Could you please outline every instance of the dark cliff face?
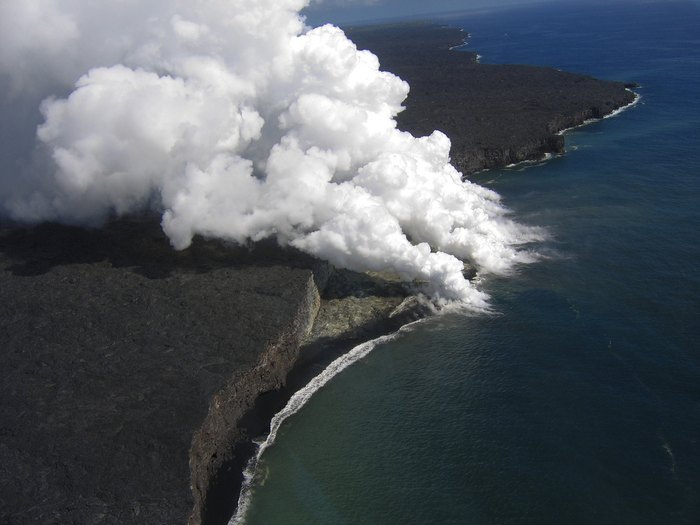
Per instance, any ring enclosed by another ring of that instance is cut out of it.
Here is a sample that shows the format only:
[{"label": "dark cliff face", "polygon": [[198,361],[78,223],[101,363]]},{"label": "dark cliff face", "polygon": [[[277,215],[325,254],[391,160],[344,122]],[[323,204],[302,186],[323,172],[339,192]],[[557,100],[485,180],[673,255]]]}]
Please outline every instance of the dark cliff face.
[{"label": "dark cliff face", "polygon": [[236,431],[236,420],[260,392],[278,387],[284,378],[315,315],[318,299],[311,269],[290,267],[292,259],[272,248],[253,252],[200,241],[188,251],[176,254],[170,247],[156,222],[124,221],[94,232],[53,225],[0,232],[0,363],[4,375],[0,387],[0,511],[1,523],[185,523],[194,505],[190,489],[191,465],[195,502],[199,510],[207,487],[207,476],[216,466],[214,455],[224,457]]},{"label": "dark cliff face", "polygon": [[[266,242],[249,249],[198,239],[190,250],[173,252],[155,219],[115,221],[102,230],[89,231],[60,225],[0,229],[0,365],[3,371],[0,398],[0,522],[10,524],[123,523],[226,523],[233,511],[244,465],[251,453],[250,439],[265,429],[266,421],[305,380],[338,352],[364,338],[398,328],[412,313],[384,321],[407,293],[400,283],[332,269],[328,264]],[[306,341],[321,305],[320,289],[326,289],[323,329],[317,327],[313,341]],[[267,400],[264,410],[255,405],[262,394],[279,390],[288,381],[291,387]],[[288,378],[302,351],[305,366]],[[339,337],[346,341],[342,348],[334,344]]]},{"label": "dark cliff face", "polygon": [[[321,371],[333,360],[361,342],[396,330],[405,324],[427,314],[429,307],[411,297],[407,298],[408,288],[394,276],[378,274],[361,274],[351,271],[334,269],[329,265],[317,264],[313,267],[314,281],[309,283],[308,294],[300,301],[297,314],[289,324],[290,329],[263,352],[257,366],[234,377],[212,400],[208,416],[194,438],[190,460],[195,501],[195,508],[190,520],[190,524],[226,525],[235,511],[236,498],[243,480],[242,471],[256,450],[251,440],[269,432],[269,420],[283,407],[293,394]],[[307,324],[313,318],[313,325]]]},{"label": "dark cliff face", "polygon": [[226,468],[232,464],[240,468],[245,458],[237,457],[242,453],[235,447],[252,438],[238,425],[245,414],[252,409],[257,398],[263,393],[278,389],[284,384],[287,374],[292,368],[298,356],[302,342],[310,331],[320,306],[320,296],[312,274],[308,273],[305,283],[300,281],[301,286],[281,288],[290,295],[290,303],[294,306],[279,333],[270,335],[270,339],[263,347],[255,366],[237,371],[215,395],[211,400],[206,418],[194,435],[190,455],[190,465],[194,507],[188,523],[194,524],[222,522],[222,516],[228,517],[234,510],[235,492],[222,491],[218,495],[219,487],[235,486],[242,480],[239,472],[226,472]]},{"label": "dark cliff face", "polygon": [[563,153],[564,141],[556,132],[581,124],[590,118],[600,118],[633,101],[635,96],[622,83],[605,81],[548,68],[512,65],[489,65],[476,63],[475,53],[451,50],[452,46],[460,44],[465,34],[456,29],[427,24],[354,27],[345,28],[348,35],[360,48],[369,49],[379,57],[382,69],[393,72],[408,82],[411,87],[405,110],[398,117],[398,127],[420,137],[438,129],[452,139],[451,162],[466,175],[484,169],[503,167],[520,161],[540,159],[547,153]]}]

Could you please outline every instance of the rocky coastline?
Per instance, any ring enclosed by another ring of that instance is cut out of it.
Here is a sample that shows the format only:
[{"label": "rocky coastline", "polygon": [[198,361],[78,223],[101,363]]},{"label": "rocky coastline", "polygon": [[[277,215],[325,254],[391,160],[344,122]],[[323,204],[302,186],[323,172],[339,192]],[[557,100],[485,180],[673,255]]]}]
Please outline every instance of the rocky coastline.
[{"label": "rocky coastline", "polygon": [[[0,227],[0,358],[4,375],[0,392],[0,522],[10,524],[123,523],[225,524],[233,512],[243,466],[252,453],[251,439],[264,432],[270,418],[296,390],[339,354],[360,342],[394,330],[427,312],[409,298],[412,291],[390,276],[342,271],[300,253],[281,249],[272,241],[242,248],[200,238],[186,251],[173,252],[154,217],[135,217],[114,221],[99,231],[49,224],[29,228],[6,223]],[[413,86],[398,126],[420,136],[439,128],[453,140],[452,161],[465,174],[563,152],[561,131],[604,116],[634,100],[627,86],[545,68],[479,65],[474,54],[449,50],[465,36],[460,31],[426,23],[372,28],[347,28],[351,39],[379,55],[383,68],[397,73]]]},{"label": "rocky coastline", "polygon": [[542,159],[547,154],[560,154],[564,152],[564,138],[560,132],[580,125],[592,119],[600,119],[633,102],[636,95],[630,90],[635,84],[602,80],[545,67],[514,65],[493,65],[480,63],[475,52],[456,50],[464,41],[466,35],[461,30],[425,22],[420,23],[349,27],[344,30],[360,49],[368,49],[378,56],[382,68],[395,73],[408,82],[411,87],[404,111],[397,118],[399,128],[418,136],[424,136],[437,129],[445,133],[452,141],[451,157],[453,165],[466,176],[485,169],[495,169],[522,162]]}]

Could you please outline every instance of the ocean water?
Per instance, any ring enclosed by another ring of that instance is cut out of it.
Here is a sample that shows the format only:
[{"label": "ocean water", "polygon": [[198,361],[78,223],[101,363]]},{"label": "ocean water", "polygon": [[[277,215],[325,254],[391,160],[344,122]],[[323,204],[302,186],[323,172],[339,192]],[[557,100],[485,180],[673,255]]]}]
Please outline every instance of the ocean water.
[{"label": "ocean water", "polygon": [[553,238],[538,248],[547,257],[507,278],[486,278],[481,285],[491,296],[496,315],[441,314],[374,345],[373,350],[330,380],[298,412],[279,425],[275,442],[262,454],[245,524],[699,524],[700,520],[700,100],[700,2],[651,2],[534,6],[449,19],[471,33],[468,49],[479,52],[484,63],[531,63],[640,84],[641,102],[619,115],[567,133],[567,154],[547,162],[478,174],[475,180],[499,192],[517,220],[546,227]]}]

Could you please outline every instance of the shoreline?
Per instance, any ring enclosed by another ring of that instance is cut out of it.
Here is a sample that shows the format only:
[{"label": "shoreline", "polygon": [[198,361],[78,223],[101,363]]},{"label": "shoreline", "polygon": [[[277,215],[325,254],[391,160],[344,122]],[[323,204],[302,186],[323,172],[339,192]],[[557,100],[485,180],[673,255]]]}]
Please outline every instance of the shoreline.
[{"label": "shoreline", "polygon": [[402,25],[346,27],[346,33],[360,49],[367,49],[378,55],[382,69],[395,73],[410,84],[411,90],[405,104],[406,109],[397,116],[398,128],[417,136],[425,136],[438,129],[450,137],[452,146],[450,154],[454,166],[466,177],[484,169],[502,168],[528,160],[541,160],[545,153],[558,154],[564,152],[564,140],[558,132],[580,125],[590,119],[599,119],[632,102],[635,96],[627,90],[632,84],[596,79],[592,77],[538,66],[483,64],[474,50],[450,51],[464,42],[464,32],[458,28],[427,23]]},{"label": "shoreline", "polygon": [[274,444],[278,430],[285,421],[304,407],[314,394],[324,387],[327,383],[347,368],[368,355],[378,346],[399,337],[401,333],[423,320],[420,319],[401,326],[395,331],[361,343],[339,356],[303,387],[293,394],[282,409],[273,416],[270,425],[270,430],[264,441],[255,441],[256,449],[255,453],[249,460],[243,473],[243,480],[236,506],[236,514],[228,521],[229,525],[241,525],[244,521],[252,499],[258,465],[265,451]]},{"label": "shoreline", "polygon": [[[317,376],[311,377],[310,382],[296,390],[290,392],[289,385],[283,387],[285,394],[280,393],[281,397],[288,399],[287,403],[278,411],[268,417],[272,430],[261,443],[250,439],[241,450],[245,450],[248,461],[238,461],[236,466],[240,474],[240,481],[232,487],[239,496],[230,498],[235,501],[234,514],[226,521],[217,521],[210,524],[241,525],[249,508],[257,465],[265,450],[274,443],[279,426],[289,417],[293,415],[304,406],[310,397],[337,374],[366,355],[377,345],[396,336],[405,328],[418,321],[414,321],[398,327],[396,331],[360,343],[356,346],[352,347],[345,353],[340,352],[335,360],[328,367],[334,367],[335,363],[349,360],[348,364],[326,378],[327,367]],[[641,96],[635,93],[635,98],[633,102],[614,110],[610,113],[601,117],[593,119],[588,119],[578,125],[559,131],[562,135],[568,131],[615,116],[632,107],[641,100]],[[558,155],[551,153],[545,153],[548,158],[527,160],[505,167],[509,168],[528,163],[537,164],[551,159]],[[290,371],[290,375],[301,372],[304,368],[297,370],[293,367]],[[322,377],[318,384],[308,388],[316,379]],[[297,396],[304,398],[302,403],[297,405]],[[362,349],[370,347],[369,351],[363,352]],[[494,168],[485,168],[481,171],[488,171]],[[358,357],[353,359],[357,351]]]},{"label": "shoreline", "polygon": [[579,124],[561,130],[557,132],[557,135],[563,135],[568,132],[584,126],[610,118],[616,117],[625,111],[637,105],[642,99],[642,95],[636,92],[631,88],[626,88],[626,90],[634,95],[634,99],[629,103],[616,109],[601,117],[588,119]]},{"label": "shoreline", "polygon": [[[297,359],[288,370],[283,385],[277,389],[260,393],[251,407],[243,414],[238,423],[243,439],[235,442],[236,451],[229,462],[221,466],[228,474],[218,479],[212,486],[210,507],[202,523],[209,525],[227,525],[240,515],[238,504],[246,498],[246,485],[250,483],[251,465],[265,451],[259,447],[260,439],[274,441],[275,436],[270,437],[270,428],[276,429],[274,421],[281,423],[303,406],[313,393],[345,368],[368,353],[379,342],[395,337],[408,326],[429,316],[429,311],[411,295],[406,295],[397,307],[392,307],[380,318],[375,318],[359,326],[359,331],[348,337],[338,333],[337,337],[326,335],[316,337],[312,334],[299,346]],[[310,392],[309,396],[290,413],[284,413],[290,403],[299,403],[299,398]],[[323,304],[316,321],[323,315]],[[328,375],[329,368],[335,372]]]},{"label": "shoreline", "polygon": [[[556,134],[560,136],[564,136],[568,132],[611,118],[615,117],[637,105],[644,97],[630,88],[626,89],[635,95],[634,100],[628,104],[620,107],[601,117],[588,119],[579,124],[560,130]],[[538,165],[560,157],[566,154],[566,150],[558,153],[554,153],[546,152],[541,158],[523,160],[503,167],[502,169],[511,169],[521,167],[525,165]],[[487,168],[474,173],[475,174],[482,173],[494,168]]]}]

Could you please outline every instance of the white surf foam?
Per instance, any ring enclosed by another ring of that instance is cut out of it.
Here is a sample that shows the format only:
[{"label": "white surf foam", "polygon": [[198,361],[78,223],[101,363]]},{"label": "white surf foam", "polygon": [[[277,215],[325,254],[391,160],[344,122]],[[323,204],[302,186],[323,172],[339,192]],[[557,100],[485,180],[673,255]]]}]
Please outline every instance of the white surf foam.
[{"label": "white surf foam", "polygon": [[531,159],[509,164],[505,166],[506,169],[510,169],[517,168],[520,170],[528,167],[537,166],[542,164],[556,157],[561,156],[560,154],[554,154],[549,152],[545,152],[543,156],[537,159]]},{"label": "white surf foam", "polygon": [[[471,34],[467,32],[463,39],[462,43],[455,45],[450,47],[449,50],[453,50],[461,48],[466,47],[469,45],[469,39],[471,38]],[[466,31],[463,29],[458,30],[463,33]],[[451,28],[451,26],[441,26],[447,28]]]},{"label": "white surf foam", "polygon": [[628,88],[627,87],[627,91],[632,92],[635,96],[634,100],[628,104],[619,108],[615,110],[609,114],[603,117],[603,119],[614,117],[634,106],[642,99],[641,95],[635,92]]},{"label": "white surf foam", "polygon": [[298,412],[309,400],[313,395],[333,378],[348,367],[366,356],[379,345],[395,339],[399,335],[425,319],[421,319],[403,326],[396,332],[362,343],[335,360],[305,386],[294,394],[287,403],[285,407],[272,418],[269,433],[265,440],[258,443],[258,450],[249,462],[244,472],[244,476],[236,513],[229,521],[229,525],[239,525],[243,523],[251,502],[253,489],[255,485],[257,470],[260,460],[265,451],[274,443],[278,432],[282,424],[291,416]]},{"label": "white surf foam", "polygon": [[628,88],[626,90],[632,92],[635,96],[632,102],[626,105],[621,107],[606,115],[601,118],[593,118],[585,120],[584,122],[578,125],[558,131],[556,135],[562,135],[567,132],[587,125],[591,123],[610,118],[614,117],[620,114],[630,108],[636,105],[641,99],[641,95]]}]

